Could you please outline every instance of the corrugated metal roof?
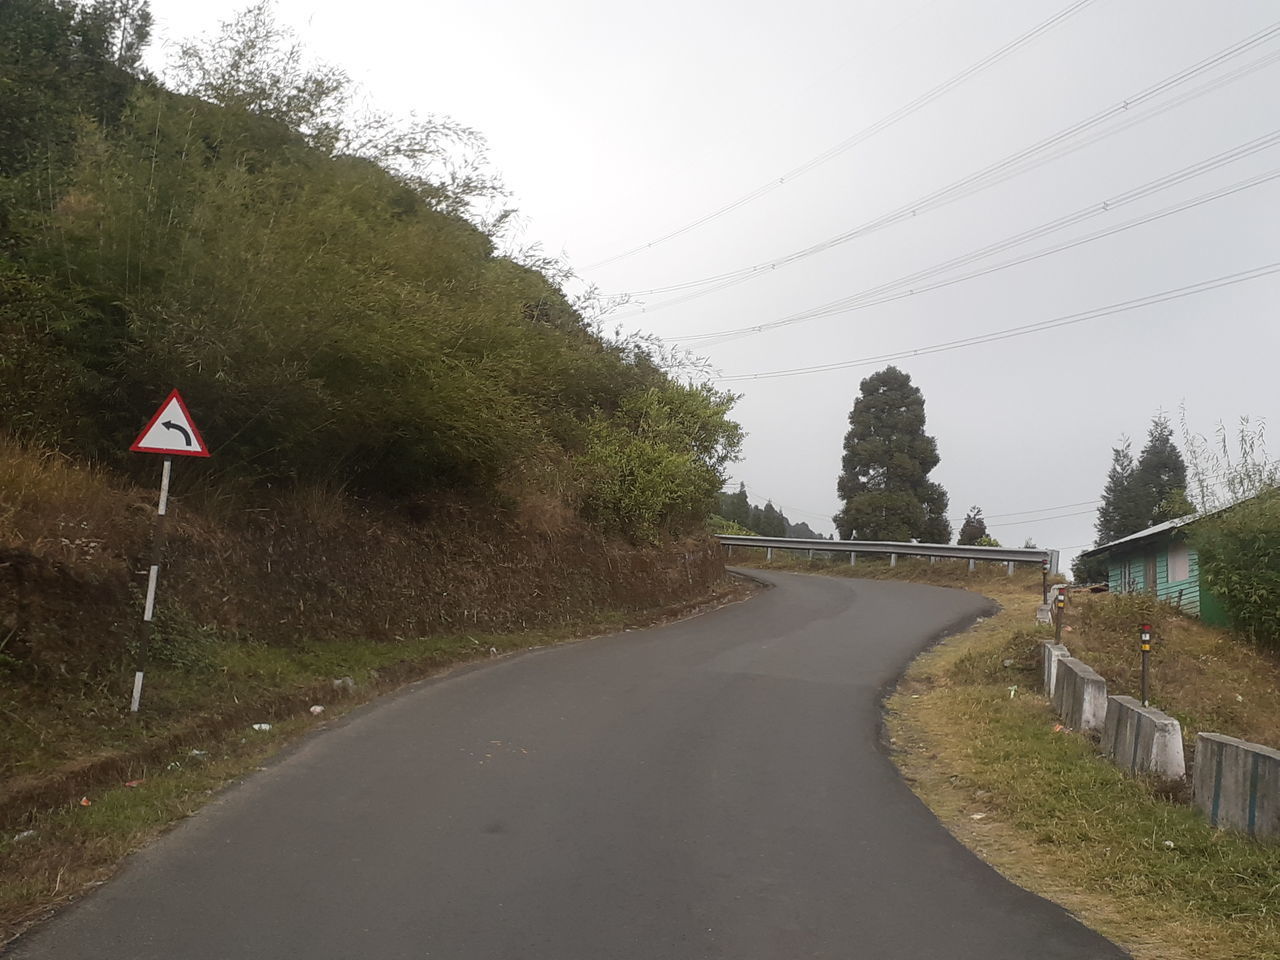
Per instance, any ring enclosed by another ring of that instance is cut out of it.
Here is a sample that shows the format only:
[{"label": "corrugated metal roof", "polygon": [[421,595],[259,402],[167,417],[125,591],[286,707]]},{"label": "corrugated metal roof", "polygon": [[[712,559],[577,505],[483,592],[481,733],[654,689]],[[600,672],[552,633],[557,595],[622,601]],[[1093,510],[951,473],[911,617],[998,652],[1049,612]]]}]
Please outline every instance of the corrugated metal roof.
[{"label": "corrugated metal roof", "polygon": [[1080,556],[1088,556],[1104,552],[1121,545],[1133,543],[1152,538],[1198,521],[1232,508],[1238,504],[1231,504],[1205,513],[1197,513],[1158,524],[1138,532],[1097,547],[1082,552]]}]

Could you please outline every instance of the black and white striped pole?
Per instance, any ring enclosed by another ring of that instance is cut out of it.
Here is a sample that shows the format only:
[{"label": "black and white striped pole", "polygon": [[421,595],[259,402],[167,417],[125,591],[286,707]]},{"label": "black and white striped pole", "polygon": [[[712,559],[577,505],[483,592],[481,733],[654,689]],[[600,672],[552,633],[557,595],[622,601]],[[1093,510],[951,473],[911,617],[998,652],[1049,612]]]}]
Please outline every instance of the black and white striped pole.
[{"label": "black and white striped pole", "polygon": [[155,614],[159,575],[164,550],[165,520],[167,514],[174,455],[208,457],[209,451],[177,390],[173,390],[135,440],[130,451],[164,454],[161,482],[140,632],[130,710],[135,716],[139,711],[145,674],[147,666],[152,624]]},{"label": "black and white striped pole", "polygon": [[160,490],[155,526],[153,531],[151,560],[149,568],[143,615],[139,638],[138,658],[135,673],[130,711],[136,714],[139,709],[148,655],[151,627],[154,616],[159,574],[163,554],[165,517],[167,510],[173,460],[171,456],[164,457]]}]

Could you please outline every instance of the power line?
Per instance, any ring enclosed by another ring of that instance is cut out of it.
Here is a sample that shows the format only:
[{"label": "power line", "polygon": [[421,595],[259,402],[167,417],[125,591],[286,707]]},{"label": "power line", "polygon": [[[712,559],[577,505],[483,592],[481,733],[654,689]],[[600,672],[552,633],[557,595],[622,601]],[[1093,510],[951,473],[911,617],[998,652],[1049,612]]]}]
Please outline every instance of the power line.
[{"label": "power line", "polygon": [[1081,516],[1097,512],[1094,510],[1087,510],[1071,513],[1061,514],[1053,516],[1036,518],[1018,521],[1008,521],[1001,523],[987,524],[987,526],[994,527],[1018,526],[1030,523],[1035,523]]},{"label": "power line", "polygon": [[[1149,119],[1205,93],[1279,61],[1280,53],[1274,52],[1188,91],[1171,103],[1145,112],[1135,108],[1275,37],[1280,31],[1280,21],[1188,67],[1088,118],[1071,125],[1042,140],[894,210],[841,233],[772,260],[702,278],[626,293],[630,296],[645,296],[714,286],[650,306],[617,315],[619,319],[648,313],[721,290],[841,245],[1001,183]],[[1125,117],[1119,124],[1084,141],[1071,142],[1075,137],[1117,116]]]},{"label": "power line", "polygon": [[684,344],[699,343],[711,346],[791,325],[851,312],[919,295],[1027,263],[1175,215],[1265,184],[1280,178],[1279,167],[1109,227],[954,277],[923,285],[919,282],[1107,212],[1234,161],[1280,144],[1280,129],[1264,137],[1128,192],[973,251],[910,274],[773,321],[725,330],[664,339]]},{"label": "power line", "polygon": [[1221,287],[1241,283],[1280,272],[1280,260],[1255,268],[1143,297],[1106,306],[1007,329],[898,352],[840,362],[756,373],[717,377],[720,382],[769,379],[830,371],[945,352],[1025,336],[1178,299]]},{"label": "power line", "polygon": [[961,84],[1002,60],[1092,3],[1095,0],[1078,0],[1018,37],[911,101],[835,145],[776,178],[770,180],[723,206],[655,239],[593,263],[582,269],[591,270],[625,259],[687,233],[715,220],[734,210],[767,194],[852,149],[921,109]]}]

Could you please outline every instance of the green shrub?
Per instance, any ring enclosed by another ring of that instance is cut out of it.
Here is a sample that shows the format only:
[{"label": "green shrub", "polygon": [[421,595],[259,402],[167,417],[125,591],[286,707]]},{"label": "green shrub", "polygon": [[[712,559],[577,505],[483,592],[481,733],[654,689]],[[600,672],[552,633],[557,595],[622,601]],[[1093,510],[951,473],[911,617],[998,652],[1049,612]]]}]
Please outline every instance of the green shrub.
[{"label": "green shrub", "polygon": [[590,517],[602,526],[641,539],[650,539],[703,522],[722,483],[722,467],[739,452],[741,429],[726,416],[735,398],[708,387],[671,385],[664,390],[654,389],[625,398],[621,410],[613,417],[598,416],[591,425],[586,449],[581,458],[585,505]]},{"label": "green shrub", "polygon": [[1243,502],[1221,513],[1201,521],[1191,527],[1191,539],[1199,555],[1200,575],[1207,588],[1221,603],[1236,630],[1246,638],[1272,649],[1280,649],[1280,494],[1273,491]]}]

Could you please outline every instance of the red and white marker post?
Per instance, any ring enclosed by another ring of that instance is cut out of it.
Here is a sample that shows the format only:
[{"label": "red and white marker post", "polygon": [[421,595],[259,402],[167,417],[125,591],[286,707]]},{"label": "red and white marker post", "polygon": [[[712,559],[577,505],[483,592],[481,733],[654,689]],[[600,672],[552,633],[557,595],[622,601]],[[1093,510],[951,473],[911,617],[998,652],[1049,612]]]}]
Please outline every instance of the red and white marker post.
[{"label": "red and white marker post", "polygon": [[156,522],[153,533],[152,554],[140,633],[139,650],[130,709],[135,715],[139,709],[149,644],[151,624],[154,614],[159,571],[162,559],[164,540],[164,521],[167,511],[173,456],[209,457],[210,453],[179,392],[174,388],[129,448],[133,452],[156,453],[164,455]]}]

